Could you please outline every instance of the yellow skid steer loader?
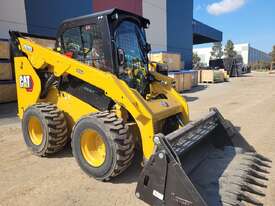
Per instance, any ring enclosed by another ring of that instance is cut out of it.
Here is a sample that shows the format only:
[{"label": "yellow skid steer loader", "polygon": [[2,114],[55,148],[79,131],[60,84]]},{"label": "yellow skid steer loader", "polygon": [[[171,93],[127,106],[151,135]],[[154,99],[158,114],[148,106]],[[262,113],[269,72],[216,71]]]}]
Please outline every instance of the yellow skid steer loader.
[{"label": "yellow skid steer loader", "polygon": [[25,143],[34,154],[40,156],[47,156],[62,150],[67,143],[71,142],[73,154],[81,169],[89,175],[99,180],[108,180],[122,173],[131,163],[138,148],[142,151],[144,159],[144,168],[137,183],[136,196],[150,205],[189,206],[243,205],[247,202],[256,205],[263,205],[257,197],[265,194],[260,188],[265,187],[270,160],[256,153],[244,140],[236,129],[220,115],[217,109],[211,109],[208,115],[197,121],[190,122],[188,106],[184,98],[172,88],[173,80],[159,73],[163,68],[160,64],[148,62],[149,45],[146,40],[145,30],[149,25],[149,20],[134,14],[116,9],[66,20],[59,27],[55,41],[55,48],[51,49],[36,43],[33,39],[44,37],[14,31],[10,31],[12,52],[16,75],[18,102],[18,114],[22,121],[22,127]]}]

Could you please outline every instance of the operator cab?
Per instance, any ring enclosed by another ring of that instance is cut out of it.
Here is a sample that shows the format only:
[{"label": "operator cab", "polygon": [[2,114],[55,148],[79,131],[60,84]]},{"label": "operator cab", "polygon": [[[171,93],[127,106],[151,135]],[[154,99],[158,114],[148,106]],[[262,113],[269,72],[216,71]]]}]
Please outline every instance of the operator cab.
[{"label": "operator cab", "polygon": [[152,49],[146,40],[145,29],[149,27],[150,21],[140,16],[117,9],[112,9],[107,11],[95,13],[93,14],[66,20],[61,25],[58,31],[57,38],[56,49],[68,57],[75,59],[96,68],[116,74],[119,78],[125,81],[130,87],[138,90],[140,94],[144,96],[148,91],[149,83],[148,60],[148,53]]}]

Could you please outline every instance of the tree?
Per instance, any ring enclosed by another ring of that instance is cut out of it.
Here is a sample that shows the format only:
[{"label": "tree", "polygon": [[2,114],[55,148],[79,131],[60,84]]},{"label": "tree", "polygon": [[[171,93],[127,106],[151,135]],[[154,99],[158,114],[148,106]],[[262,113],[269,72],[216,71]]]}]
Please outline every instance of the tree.
[{"label": "tree", "polygon": [[275,68],[275,46],[274,44],[272,52],[270,53],[271,59],[271,65],[270,70],[274,70]]},{"label": "tree", "polygon": [[192,60],[194,70],[195,69],[199,67],[200,65],[201,58],[199,57],[197,53],[193,53]]},{"label": "tree", "polygon": [[259,61],[254,63],[251,65],[252,70],[256,70],[263,71],[270,70],[270,63],[268,62],[263,61]]},{"label": "tree", "polygon": [[234,43],[230,40],[228,40],[225,47],[224,52],[225,56],[229,58],[234,58],[237,54],[237,53],[234,49]]},{"label": "tree", "polygon": [[217,59],[221,59],[223,55],[222,47],[222,43],[221,42],[217,42],[213,44],[212,48],[211,55],[210,59],[212,60]]},{"label": "tree", "polygon": [[273,49],[271,53],[272,61],[273,62],[275,62],[275,46],[274,44]]}]

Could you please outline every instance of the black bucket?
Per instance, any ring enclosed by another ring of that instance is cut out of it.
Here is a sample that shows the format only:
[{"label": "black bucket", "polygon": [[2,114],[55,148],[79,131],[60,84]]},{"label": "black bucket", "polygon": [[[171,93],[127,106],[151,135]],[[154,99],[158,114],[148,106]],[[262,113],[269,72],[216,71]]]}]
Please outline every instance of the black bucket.
[{"label": "black bucket", "polygon": [[247,144],[244,139],[231,123],[225,120],[218,111],[217,109],[211,109],[209,114],[198,121],[192,122],[180,129],[166,136],[159,134],[155,136],[156,151],[149,160],[141,174],[138,183],[136,191],[136,196],[150,205],[185,206],[213,206],[244,205],[248,203],[255,205],[264,205],[260,202],[258,197],[265,195],[262,188],[267,187],[266,183],[269,165],[270,160],[256,153],[254,149]]}]

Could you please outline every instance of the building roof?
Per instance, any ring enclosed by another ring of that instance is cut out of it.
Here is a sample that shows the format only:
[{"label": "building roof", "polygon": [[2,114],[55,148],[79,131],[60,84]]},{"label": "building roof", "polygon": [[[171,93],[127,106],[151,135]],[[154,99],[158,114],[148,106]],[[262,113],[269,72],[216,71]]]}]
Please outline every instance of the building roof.
[{"label": "building roof", "polygon": [[220,31],[203,23],[193,19],[193,44],[200,44],[216,42],[220,42],[222,41],[223,33]]}]

